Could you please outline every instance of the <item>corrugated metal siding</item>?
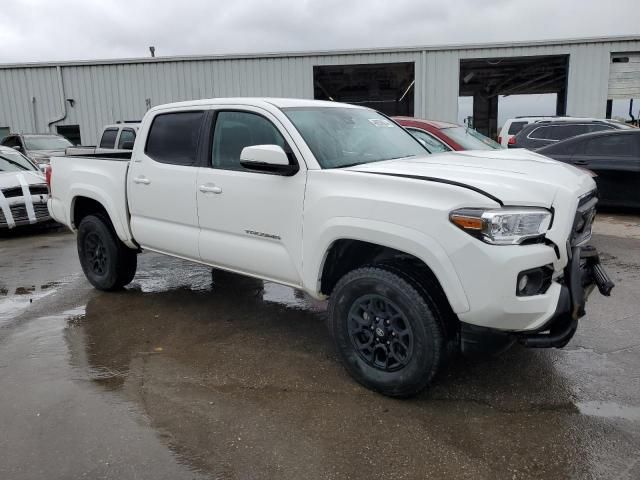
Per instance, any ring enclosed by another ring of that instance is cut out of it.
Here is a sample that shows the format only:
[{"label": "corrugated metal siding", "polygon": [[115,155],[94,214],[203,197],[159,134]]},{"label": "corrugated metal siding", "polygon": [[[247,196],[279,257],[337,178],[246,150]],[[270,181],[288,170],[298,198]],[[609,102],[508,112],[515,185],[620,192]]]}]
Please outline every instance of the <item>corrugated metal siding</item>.
[{"label": "corrugated metal siding", "polygon": [[606,113],[606,108],[608,77],[608,68],[610,52],[609,47],[605,44],[571,45],[570,52],[569,74],[567,88],[567,114],[575,116],[595,117],[604,118]]},{"label": "corrugated metal siding", "polygon": [[[636,98],[640,97],[640,53],[636,52],[619,55],[612,55],[609,74],[608,95],[608,99],[621,99]],[[615,57],[623,57],[629,61],[624,63],[620,62],[612,62]]]},{"label": "corrugated metal siding", "polygon": [[459,52],[455,51],[449,52],[435,52],[425,52],[424,81],[421,87],[425,92],[423,103],[420,108],[416,108],[416,116],[423,116],[430,119],[457,122],[458,108],[459,74]]},{"label": "corrugated metal siding", "polygon": [[[100,64],[66,64],[61,67],[65,88],[65,97],[75,99],[74,108],[67,103],[67,117],[60,125],[80,124],[83,144],[95,143],[103,125],[121,120],[141,119],[147,109],[146,98],[153,105],[189,99],[230,96],[276,96],[313,98],[313,65],[415,62],[415,116],[451,121],[457,120],[460,60],[467,58],[491,58],[566,54],[570,56],[569,65],[567,112],[573,115],[604,116],[608,89],[609,61],[612,52],[640,51],[640,40],[522,46],[498,46],[489,48],[419,49],[373,52],[232,58],[184,59]],[[0,127],[9,126],[14,131],[45,131],[49,122],[61,115],[62,108],[55,65],[0,68]],[[32,97],[35,97],[37,124],[33,122]]]}]

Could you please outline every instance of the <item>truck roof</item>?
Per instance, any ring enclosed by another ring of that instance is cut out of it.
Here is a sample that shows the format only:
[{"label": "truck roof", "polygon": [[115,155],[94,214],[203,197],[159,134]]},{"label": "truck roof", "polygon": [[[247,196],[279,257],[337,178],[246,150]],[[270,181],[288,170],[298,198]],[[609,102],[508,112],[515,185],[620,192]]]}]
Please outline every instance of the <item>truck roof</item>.
[{"label": "truck roof", "polygon": [[302,107],[338,107],[365,108],[363,107],[337,102],[316,100],[287,98],[253,97],[233,97],[231,98],[215,98],[177,102],[160,105],[154,107],[149,111],[154,111],[174,108],[179,107],[191,107],[215,105],[231,105],[236,104],[241,105],[266,106],[274,106],[279,108]]}]

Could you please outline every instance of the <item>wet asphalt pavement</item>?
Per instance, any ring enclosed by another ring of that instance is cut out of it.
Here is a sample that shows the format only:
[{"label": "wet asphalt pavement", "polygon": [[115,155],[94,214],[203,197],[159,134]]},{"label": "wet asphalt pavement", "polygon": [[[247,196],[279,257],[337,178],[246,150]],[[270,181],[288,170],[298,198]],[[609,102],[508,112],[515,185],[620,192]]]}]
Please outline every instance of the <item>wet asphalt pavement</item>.
[{"label": "wet asphalt pavement", "polygon": [[529,350],[516,346],[495,359],[455,361],[428,391],[411,400],[393,400],[370,392],[350,379],[338,362],[325,327],[325,306],[289,288],[224,273],[151,253],[141,255],[135,281],[123,292],[105,293],[93,290],[82,276],[72,234],[57,231],[0,238],[0,479],[202,479],[489,478],[640,478],[640,238],[632,236],[593,236],[616,286],[611,299],[594,294],[574,340],[563,350]]}]

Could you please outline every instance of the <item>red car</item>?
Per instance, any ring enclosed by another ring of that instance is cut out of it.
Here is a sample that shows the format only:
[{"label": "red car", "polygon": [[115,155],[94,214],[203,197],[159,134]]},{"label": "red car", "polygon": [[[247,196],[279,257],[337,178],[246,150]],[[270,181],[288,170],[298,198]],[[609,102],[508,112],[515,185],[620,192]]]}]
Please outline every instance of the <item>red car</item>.
[{"label": "red car", "polygon": [[501,145],[476,131],[474,129],[452,123],[438,121],[418,119],[410,117],[393,117],[393,120],[405,128],[417,138],[425,143],[428,150],[432,153],[463,150],[480,150],[503,149]]}]

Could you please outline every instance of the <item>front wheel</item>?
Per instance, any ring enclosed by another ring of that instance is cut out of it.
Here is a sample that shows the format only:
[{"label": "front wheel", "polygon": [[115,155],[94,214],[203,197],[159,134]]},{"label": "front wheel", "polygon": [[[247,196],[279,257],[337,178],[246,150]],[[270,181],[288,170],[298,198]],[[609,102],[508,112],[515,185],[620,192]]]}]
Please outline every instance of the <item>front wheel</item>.
[{"label": "front wheel", "polygon": [[82,219],[78,228],[77,247],[81,265],[86,277],[95,288],[108,291],[118,289],[131,282],[135,275],[137,267],[137,252],[127,247],[117,237],[108,219],[100,215],[88,215]]},{"label": "front wheel", "polygon": [[406,397],[417,394],[429,384],[445,360],[447,353],[444,336],[437,310],[430,297],[413,283],[409,277],[386,267],[365,267],[350,272],[339,281],[331,295],[329,305],[329,320],[336,347],[343,363],[351,375],[360,383],[373,390],[389,396]]}]

